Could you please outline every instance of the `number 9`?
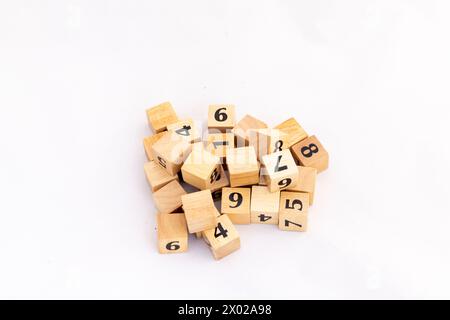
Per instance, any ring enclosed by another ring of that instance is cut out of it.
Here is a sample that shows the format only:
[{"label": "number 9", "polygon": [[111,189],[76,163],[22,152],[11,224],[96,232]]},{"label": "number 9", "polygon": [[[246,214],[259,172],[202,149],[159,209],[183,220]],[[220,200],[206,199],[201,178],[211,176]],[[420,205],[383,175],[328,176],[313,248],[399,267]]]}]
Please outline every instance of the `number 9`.
[{"label": "number 9", "polygon": [[293,179],[287,178],[284,179],[278,182],[278,184],[280,187],[281,188],[285,188],[289,186],[291,184],[292,180]]},{"label": "number 9", "polygon": [[229,199],[232,203],[233,202],[237,204],[235,206],[229,205],[230,208],[235,208],[239,207],[242,203],[243,202],[243,198],[242,194],[235,192],[234,192],[229,195]]}]

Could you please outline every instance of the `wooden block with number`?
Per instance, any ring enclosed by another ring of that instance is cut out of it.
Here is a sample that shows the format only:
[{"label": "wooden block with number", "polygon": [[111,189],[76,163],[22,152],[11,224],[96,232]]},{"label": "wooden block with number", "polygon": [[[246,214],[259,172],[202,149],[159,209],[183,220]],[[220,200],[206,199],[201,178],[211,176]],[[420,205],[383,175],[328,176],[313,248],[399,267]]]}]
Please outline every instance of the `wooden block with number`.
[{"label": "wooden block with number", "polygon": [[280,130],[276,129],[271,129],[267,128],[263,129],[250,130],[249,138],[250,144],[254,146],[258,159],[262,159],[262,156],[276,152],[281,151],[287,148],[288,143],[288,135],[284,132]]},{"label": "wooden block with number", "polygon": [[227,214],[232,222],[236,224],[249,224],[251,221],[250,216],[251,188],[222,188],[221,214]]},{"label": "wooden block with number", "polygon": [[232,131],[234,133],[237,147],[248,146],[250,145],[250,138],[251,130],[268,128],[267,124],[249,115],[247,115],[238,122]]},{"label": "wooden block with number", "polygon": [[259,181],[259,167],[254,148],[251,146],[247,147],[243,147],[232,149],[228,149],[226,154],[228,170],[230,175],[230,186],[233,187],[243,186],[257,184]]},{"label": "wooden block with number", "polygon": [[152,192],[154,192],[160,189],[168,183],[175,180],[179,180],[177,175],[171,175],[163,168],[157,164],[153,160],[144,164],[144,170],[149,184],[151,188]]},{"label": "wooden block with number", "polygon": [[286,189],[286,191],[291,191],[305,193],[309,194],[309,206],[313,205],[315,189],[316,178],[317,174],[317,169],[310,167],[297,166],[299,172],[297,185],[293,187],[291,186]]},{"label": "wooden block with number", "polygon": [[200,142],[201,140],[201,135],[195,124],[193,120],[189,118],[190,119],[181,120],[167,126],[167,130],[172,131],[183,139],[191,143]]},{"label": "wooden block with number", "polygon": [[161,132],[167,129],[167,126],[173,123],[178,121],[178,118],[170,102],[165,102],[146,110],[148,121],[150,126],[156,134],[157,133]]},{"label": "wooden block with number", "polygon": [[160,213],[172,213],[177,209],[181,207],[182,204],[181,197],[187,193],[185,191],[178,181],[175,180],[170,182],[163,187],[157,191],[153,193],[153,197],[155,205]]},{"label": "wooden block with number", "polygon": [[154,161],[166,170],[170,175],[174,175],[180,171],[183,163],[189,155],[192,149],[192,144],[185,140],[175,133],[171,131],[169,131],[160,138],[157,142],[153,144],[152,149],[152,154]]},{"label": "wooden block with number", "polygon": [[211,250],[215,259],[220,259],[239,249],[240,247],[240,238],[238,233],[236,229],[228,216],[225,214],[217,218],[217,224],[212,228],[202,232],[204,240],[207,243]]},{"label": "wooden block with number", "polygon": [[328,168],[329,157],[328,153],[317,138],[314,135],[292,146],[291,149],[294,157],[298,162],[301,166],[308,167],[312,167],[317,169],[317,173],[320,173]]},{"label": "wooden block with number", "polygon": [[203,149],[194,148],[191,153],[185,161],[181,169],[183,180],[187,183],[201,190],[208,189],[217,181],[223,177],[221,175],[222,167],[220,163],[220,158]]},{"label": "wooden block with number", "polygon": [[211,133],[213,134],[208,134],[207,139],[207,144],[206,149],[213,154],[220,157],[222,165],[226,163],[226,153],[227,149],[234,148],[235,145],[234,136],[232,133]]},{"label": "wooden block with number", "polygon": [[215,207],[210,190],[205,190],[187,194],[182,196],[182,203],[185,214],[188,227],[189,233],[194,233],[199,232],[213,228],[216,224],[217,218],[217,210]]},{"label": "wooden block with number", "polygon": [[235,124],[235,105],[219,104],[217,105],[210,105],[208,112],[208,129],[212,131],[216,131],[225,132],[233,128]]},{"label": "wooden block with number", "polygon": [[251,223],[272,224],[278,224],[279,214],[278,215],[279,207],[280,191],[271,192],[267,186],[252,186],[251,203]]},{"label": "wooden block with number", "polygon": [[307,223],[309,203],[309,197],[307,193],[292,192],[282,191],[280,197],[279,222],[279,227],[281,230],[298,231],[307,231]]},{"label": "wooden block with number", "polygon": [[294,186],[297,185],[298,179],[298,169],[294,159],[289,149],[287,149],[282,151],[276,152],[262,157],[262,161],[267,172],[266,179],[267,184],[271,192],[285,189],[290,186]]},{"label": "wooden block with number", "polygon": [[300,125],[294,118],[291,118],[287,120],[276,126],[275,129],[279,129],[286,133],[288,136],[287,143],[284,147],[288,148],[297,143],[308,137],[308,135],[305,131]]},{"label": "wooden block with number", "polygon": [[222,189],[229,186],[229,180],[225,171],[222,166],[222,169],[220,175],[219,180],[217,180],[211,185],[209,189],[211,190],[212,196],[214,201],[219,200],[221,199],[222,191]]},{"label": "wooden block with number", "polygon": [[186,222],[184,214],[180,213],[169,214],[157,213],[157,223],[158,245],[160,253],[181,253],[187,251],[188,247],[188,235]]},{"label": "wooden block with number", "polygon": [[153,159],[152,150],[152,145],[158,141],[166,132],[161,132],[144,138],[143,142],[145,151],[147,158],[150,161],[155,159]]}]

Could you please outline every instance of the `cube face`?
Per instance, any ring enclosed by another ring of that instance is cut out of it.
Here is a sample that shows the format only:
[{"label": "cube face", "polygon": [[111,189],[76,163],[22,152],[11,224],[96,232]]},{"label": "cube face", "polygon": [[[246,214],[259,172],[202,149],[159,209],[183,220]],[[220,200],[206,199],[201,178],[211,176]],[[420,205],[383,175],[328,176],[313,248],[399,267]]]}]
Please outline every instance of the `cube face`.
[{"label": "cube face", "polygon": [[294,118],[291,118],[287,120],[276,126],[275,128],[284,131],[288,136],[287,140],[287,144],[284,146],[287,148],[291,147],[293,145],[307,138],[309,136],[308,135],[305,131],[300,125]]},{"label": "cube face", "polygon": [[164,186],[157,191],[152,194],[154,199],[155,205],[160,213],[172,213],[177,209],[181,207],[182,203],[181,199],[186,193],[178,181],[174,180]]},{"label": "cube face", "polygon": [[269,188],[271,192],[285,189],[291,186],[295,186],[298,181],[298,169],[294,159],[289,149],[277,152],[267,155],[263,156],[262,161],[264,165],[267,172],[266,181]]},{"label": "cube face", "polygon": [[249,115],[247,115],[238,122],[232,131],[234,133],[237,147],[242,147],[250,145],[249,138],[251,128],[252,129],[263,129],[268,127],[267,124]]},{"label": "cube face", "polygon": [[177,135],[182,139],[190,143],[198,142],[201,141],[201,135],[195,124],[192,119],[188,118],[190,119],[181,120],[169,125],[167,125],[167,130],[174,132]]},{"label": "cube face", "polygon": [[166,132],[161,132],[145,138],[144,138],[143,142],[146,155],[148,160],[151,161],[155,159],[153,159],[152,150],[152,145],[158,141]]},{"label": "cube face", "polygon": [[287,149],[289,143],[288,139],[288,135],[284,132],[280,130],[276,129],[268,129],[264,129],[250,130],[249,139],[250,145],[254,146],[258,159],[262,159],[262,156]]},{"label": "cube face", "polygon": [[204,240],[210,247],[212,252],[215,259],[220,259],[239,249],[240,247],[240,238],[238,233],[236,229],[231,221],[226,214],[217,218],[217,222],[213,228],[206,230],[202,232]]},{"label": "cube face", "polygon": [[217,210],[214,205],[214,204],[210,190],[204,190],[202,191],[196,192],[188,194],[182,196],[182,203],[188,227],[189,233],[194,233],[199,232],[213,228],[216,224]]},{"label": "cube face", "polygon": [[228,149],[226,154],[228,170],[230,174],[230,186],[235,187],[256,184],[259,182],[259,167],[254,148],[251,146],[249,147],[244,147],[232,149]]},{"label": "cube face", "polygon": [[328,168],[328,164],[329,158],[328,153],[317,138],[314,135],[298,143],[291,147],[294,156],[301,166],[308,167],[312,167],[317,169],[317,173],[320,173]]},{"label": "cube face", "polygon": [[214,129],[219,131],[224,132],[228,129],[232,129],[235,124],[235,106],[233,105],[222,104],[218,105],[210,105],[208,111],[208,129]]},{"label": "cube face", "polygon": [[151,108],[146,111],[149,124],[152,130],[156,133],[162,132],[167,129],[167,125],[169,125],[179,120],[170,102],[165,102],[161,104]]},{"label": "cube face", "polygon": [[251,221],[250,216],[251,188],[223,188],[222,193],[221,210],[222,214],[227,214],[231,221],[236,224],[249,224]]},{"label": "cube face", "polygon": [[201,190],[208,189],[223,177],[221,175],[222,167],[220,163],[220,158],[203,149],[194,148],[194,149],[184,163],[181,169],[183,180],[193,186]]},{"label": "cube face", "polygon": [[172,132],[166,132],[157,142],[153,144],[152,149],[152,154],[154,161],[166,170],[170,175],[174,175],[180,171],[183,163],[189,155],[192,149],[192,144],[186,141],[181,138],[176,134]]},{"label": "cube face", "polygon": [[220,174],[217,178],[218,178],[210,187],[209,189],[211,190],[213,200],[216,201],[216,200],[220,200],[222,195],[222,189],[229,186],[229,180],[225,171],[222,166]]},{"label": "cube face", "polygon": [[317,169],[310,167],[297,166],[299,173],[298,178],[298,182],[296,186],[291,186],[286,189],[287,191],[291,191],[305,193],[309,194],[309,206],[312,206],[314,201],[315,186],[317,173]]},{"label": "cube face", "polygon": [[158,244],[159,252],[163,254],[170,253],[181,253],[187,251],[188,247],[188,235],[186,222],[184,214],[166,214],[158,213],[157,216]]},{"label": "cube face", "polygon": [[234,136],[232,133],[211,133],[213,134],[208,134],[207,139],[207,150],[213,154],[221,158],[221,163],[224,164],[225,162],[227,149],[234,148],[235,145]]},{"label": "cube face", "polygon": [[166,170],[165,170],[153,161],[149,161],[144,166],[144,170],[149,184],[151,188],[152,192],[154,192],[160,189],[170,182],[178,179],[177,175],[172,176],[168,174]]},{"label": "cube face", "polygon": [[281,230],[296,231],[307,231],[307,217],[309,205],[309,195],[305,193],[282,191],[280,197],[279,222],[279,227]]},{"label": "cube face", "polygon": [[278,224],[279,220],[279,211],[280,191],[270,192],[269,188],[265,186],[252,186],[251,203],[251,223],[270,224]]}]

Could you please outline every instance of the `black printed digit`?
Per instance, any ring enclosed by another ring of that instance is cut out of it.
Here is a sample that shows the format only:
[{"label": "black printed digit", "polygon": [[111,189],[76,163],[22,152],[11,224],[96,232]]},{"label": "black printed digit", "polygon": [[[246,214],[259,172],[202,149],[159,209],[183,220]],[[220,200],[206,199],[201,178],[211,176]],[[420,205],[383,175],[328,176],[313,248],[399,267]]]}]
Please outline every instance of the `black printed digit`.
[{"label": "black printed digit", "polygon": [[[285,208],[288,209],[296,209],[300,211],[302,211],[303,207],[303,204],[301,200],[297,199],[293,200],[291,204],[289,199],[286,199]],[[298,205],[298,207],[297,208],[294,206]]]},{"label": "black printed digit", "polygon": [[158,158],[158,161],[161,166],[165,168],[167,168],[166,161],[162,158],[160,156],[156,157]]},{"label": "black printed digit", "polygon": [[218,146],[227,146],[229,145],[229,141],[213,141],[213,144],[215,148],[216,150]]},{"label": "black printed digit", "polygon": [[176,133],[183,136],[190,136],[190,131],[188,130],[191,130],[191,126],[189,125],[183,125],[183,127],[179,129],[175,130]]},{"label": "black printed digit", "polygon": [[297,226],[301,228],[302,228],[302,225],[300,224],[298,224],[288,220],[285,220],[285,227],[289,227],[290,224],[296,225]]},{"label": "black printed digit", "polygon": [[167,242],[166,248],[167,250],[174,251],[180,249],[179,241],[173,241],[168,243]]},{"label": "black printed digit", "polygon": [[307,158],[309,158],[313,156],[313,154],[317,153],[319,150],[319,149],[316,144],[313,144],[313,143],[306,146],[302,147],[300,151],[303,156]]},{"label": "black printed digit", "polygon": [[290,178],[286,178],[278,182],[279,187],[282,189],[287,187],[292,183],[292,179]]},{"label": "black printed digit", "polygon": [[273,152],[282,151],[283,142],[282,140],[278,140],[275,144],[275,148]]},{"label": "black printed digit", "polygon": [[227,120],[228,116],[225,112],[221,112],[222,110],[226,110],[226,108],[224,107],[222,108],[217,109],[214,115],[215,120],[221,122],[223,122]]},{"label": "black printed digit", "polygon": [[210,182],[211,184],[216,181],[220,180],[221,176],[218,170],[218,168],[215,168],[213,172],[210,177]]},{"label": "black printed digit", "polygon": [[239,207],[242,203],[243,202],[243,198],[242,194],[241,194],[237,192],[234,192],[229,195],[229,200],[232,202],[236,203],[233,207],[230,203],[229,207],[231,208],[235,208]]},{"label": "black printed digit", "polygon": [[271,219],[273,217],[269,216],[264,215],[266,214],[261,214],[257,216],[259,217],[257,218],[260,218],[260,222],[265,222]]},{"label": "black printed digit", "polygon": [[282,155],[279,155],[278,158],[275,168],[275,170],[273,171],[278,172],[283,171],[288,169],[287,165],[281,166],[280,168],[279,164],[280,165],[281,158],[282,160]]},{"label": "black printed digit", "polygon": [[221,236],[224,238],[228,237],[228,230],[224,229],[220,221],[215,229],[214,235],[216,239],[217,238]]}]

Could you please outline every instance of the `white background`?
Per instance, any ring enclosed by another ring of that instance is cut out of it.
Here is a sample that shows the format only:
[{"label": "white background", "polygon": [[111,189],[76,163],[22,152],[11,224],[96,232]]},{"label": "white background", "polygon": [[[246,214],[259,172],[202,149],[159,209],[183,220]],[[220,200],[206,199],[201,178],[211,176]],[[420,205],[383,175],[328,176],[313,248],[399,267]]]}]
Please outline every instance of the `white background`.
[{"label": "white background", "polygon": [[[450,298],[450,204],[449,88],[450,84],[450,5],[448,1],[87,1],[0,1],[0,298],[211,298]],[[235,103],[239,118],[249,113],[273,126],[293,115],[310,134],[316,134],[330,153],[330,169],[318,177],[316,201],[310,212],[310,227],[307,233],[281,232],[276,227],[256,225],[239,226],[242,250],[216,262],[203,241],[190,241],[189,253],[178,255],[159,255],[156,248],[155,209],[143,171],[143,137],[150,134],[144,109],[170,99],[180,117],[192,117],[204,124],[209,103]]]}]

